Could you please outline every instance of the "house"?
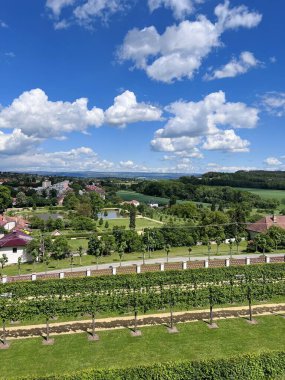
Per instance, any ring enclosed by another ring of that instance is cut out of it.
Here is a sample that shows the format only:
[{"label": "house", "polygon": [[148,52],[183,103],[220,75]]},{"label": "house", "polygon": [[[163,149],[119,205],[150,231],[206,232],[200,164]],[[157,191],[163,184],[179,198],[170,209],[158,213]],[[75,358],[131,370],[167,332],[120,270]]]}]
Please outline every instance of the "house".
[{"label": "house", "polygon": [[21,256],[22,262],[26,262],[31,261],[31,257],[26,253],[26,247],[28,243],[32,240],[32,237],[25,233],[20,231],[16,230],[6,235],[0,239],[0,258],[4,253],[8,259],[8,264],[14,264],[18,262],[18,258]]},{"label": "house", "polygon": [[140,204],[140,202],[136,200],[133,200],[129,201],[125,201],[120,204],[123,205],[132,205],[136,207],[138,207]]},{"label": "house", "polygon": [[98,186],[93,184],[94,185],[87,185],[86,187],[86,191],[91,192],[95,192],[100,195],[101,198],[104,199],[105,199],[106,195],[105,190],[102,188]]},{"label": "house", "polygon": [[276,226],[285,229],[285,216],[281,215],[273,215],[271,216],[267,216],[263,218],[258,221],[251,224],[247,226],[247,230],[249,233],[251,241],[257,234],[264,233],[271,227]]},{"label": "house", "polygon": [[23,229],[28,229],[29,222],[20,216],[16,216],[12,217],[4,215],[0,215],[0,226],[1,226],[7,231],[11,231],[16,228],[20,230]]},{"label": "house", "polygon": [[150,202],[149,207],[154,208],[158,208],[159,207],[158,203],[151,203]]},{"label": "house", "polygon": [[56,229],[56,230],[51,233],[51,236],[58,237],[56,236],[61,236],[61,235],[60,231]]}]

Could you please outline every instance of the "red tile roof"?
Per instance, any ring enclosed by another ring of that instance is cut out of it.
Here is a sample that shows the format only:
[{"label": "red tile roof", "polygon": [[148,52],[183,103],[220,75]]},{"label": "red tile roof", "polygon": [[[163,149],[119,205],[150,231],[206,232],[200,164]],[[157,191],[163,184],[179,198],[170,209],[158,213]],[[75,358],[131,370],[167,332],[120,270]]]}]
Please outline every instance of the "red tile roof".
[{"label": "red tile roof", "polygon": [[275,216],[267,216],[256,222],[249,225],[247,228],[248,231],[256,232],[263,233],[261,232],[266,232],[270,227],[275,226],[285,229],[285,216],[281,215],[279,216],[273,215]]},{"label": "red tile roof", "polygon": [[86,188],[87,191],[94,191],[101,194],[105,194],[105,190],[102,188],[95,185],[87,185]]},{"label": "red tile roof", "polygon": [[15,247],[26,246],[32,239],[32,237],[20,231],[14,231],[6,235],[2,238],[0,240],[0,248],[7,247]]}]

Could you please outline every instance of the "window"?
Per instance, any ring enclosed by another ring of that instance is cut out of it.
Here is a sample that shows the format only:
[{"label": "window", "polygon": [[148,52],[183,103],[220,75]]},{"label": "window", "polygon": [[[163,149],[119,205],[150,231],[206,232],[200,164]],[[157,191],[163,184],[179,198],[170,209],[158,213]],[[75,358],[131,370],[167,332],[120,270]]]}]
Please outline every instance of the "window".
[{"label": "window", "polygon": [[17,248],[13,248],[13,253],[17,253]]}]

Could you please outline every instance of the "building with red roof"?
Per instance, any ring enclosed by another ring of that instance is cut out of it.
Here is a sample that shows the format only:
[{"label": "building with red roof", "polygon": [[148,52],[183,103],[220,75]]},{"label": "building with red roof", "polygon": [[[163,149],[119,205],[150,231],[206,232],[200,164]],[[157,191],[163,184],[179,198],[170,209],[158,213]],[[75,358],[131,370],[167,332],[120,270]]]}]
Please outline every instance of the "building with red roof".
[{"label": "building with red roof", "polygon": [[94,185],[87,185],[86,187],[86,191],[91,192],[95,192],[100,195],[101,198],[104,199],[106,194],[104,189],[98,186],[93,184]]},{"label": "building with red roof", "polygon": [[31,257],[26,253],[26,247],[28,243],[32,240],[31,236],[21,231],[14,230],[14,231],[6,235],[0,239],[0,258],[4,253],[8,259],[8,264],[13,264],[18,262],[18,258],[21,257],[22,262],[26,262],[31,261]]},{"label": "building with red roof", "polygon": [[267,216],[263,218],[258,221],[251,224],[247,227],[247,231],[249,232],[250,236],[251,239],[255,239],[254,238],[257,234],[264,233],[271,227],[276,226],[285,229],[285,216],[283,215],[273,215],[271,216]]}]

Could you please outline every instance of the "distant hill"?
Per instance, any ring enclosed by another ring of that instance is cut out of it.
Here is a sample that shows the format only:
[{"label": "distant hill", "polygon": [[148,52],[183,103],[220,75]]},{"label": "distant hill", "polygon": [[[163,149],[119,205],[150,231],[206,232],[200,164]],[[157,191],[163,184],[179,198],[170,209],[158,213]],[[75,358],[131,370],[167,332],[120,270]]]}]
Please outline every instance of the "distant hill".
[{"label": "distant hill", "polygon": [[195,176],[184,176],[181,180],[186,183],[196,184],[200,184],[214,186],[226,186],[247,188],[268,189],[285,190],[285,171],[271,171],[258,170],[254,171],[238,171],[234,173],[210,172],[204,174],[198,178]]},{"label": "distant hill", "polygon": [[[129,178],[142,179],[176,179],[189,174],[181,173],[157,173],[135,172],[97,172],[93,171],[77,172],[58,172],[40,171],[36,171],[31,174],[36,174],[44,176],[76,177],[83,178],[126,178],[131,179]],[[192,176],[200,176],[200,174],[193,173]]]}]

